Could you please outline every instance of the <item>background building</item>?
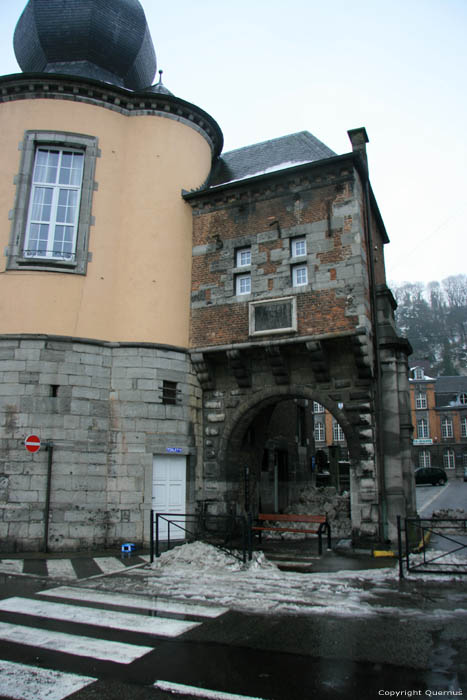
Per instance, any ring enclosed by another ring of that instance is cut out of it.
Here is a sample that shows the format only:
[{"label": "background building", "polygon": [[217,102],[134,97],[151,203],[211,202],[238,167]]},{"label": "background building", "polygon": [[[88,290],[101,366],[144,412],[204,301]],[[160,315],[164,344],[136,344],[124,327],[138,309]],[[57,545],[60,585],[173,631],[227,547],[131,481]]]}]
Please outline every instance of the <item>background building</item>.
[{"label": "background building", "polygon": [[414,430],[413,445],[413,459],[415,468],[434,466],[444,468],[450,478],[463,476],[467,463],[467,377],[457,376],[433,378],[424,373],[430,370],[421,364],[411,369],[410,376],[410,392]]},{"label": "background building", "polygon": [[[348,448],[353,540],[394,539],[396,515],[413,514],[415,506],[410,449],[411,426],[407,374],[408,344],[394,331],[394,299],[386,285],[383,248],[388,239],[368,177],[365,128],[349,131],[352,152],[337,156],[308,131],[222,154],[222,134],[215,120],[199,108],[171,94],[161,81],[151,86],[156,69],[155,53],[139,0],[29,0],[16,29],[14,43],[22,74],[0,78],[0,212],[3,259],[0,327],[0,438],[1,546],[5,549],[69,549],[148,541],[149,511],[186,512],[202,509],[217,513],[254,511],[266,504],[280,510],[291,506],[312,478],[317,456],[313,404],[318,401],[334,417],[337,443],[343,435]],[[24,438],[37,433],[50,448],[33,455],[24,451]]]}]

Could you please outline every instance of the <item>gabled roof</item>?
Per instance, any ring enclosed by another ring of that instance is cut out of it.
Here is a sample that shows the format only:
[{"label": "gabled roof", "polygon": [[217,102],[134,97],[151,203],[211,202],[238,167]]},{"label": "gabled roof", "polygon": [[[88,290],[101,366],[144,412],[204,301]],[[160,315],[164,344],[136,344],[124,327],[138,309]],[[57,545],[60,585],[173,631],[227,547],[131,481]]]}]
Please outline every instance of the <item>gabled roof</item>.
[{"label": "gabled roof", "polygon": [[207,187],[214,187],[291,167],[336,156],[334,152],[310,133],[306,131],[296,133],[251,145],[228,152],[219,157],[213,168],[209,182]]},{"label": "gabled roof", "polygon": [[463,393],[467,393],[467,376],[461,376],[441,376],[437,378],[436,383],[436,393],[450,393],[454,394]]}]

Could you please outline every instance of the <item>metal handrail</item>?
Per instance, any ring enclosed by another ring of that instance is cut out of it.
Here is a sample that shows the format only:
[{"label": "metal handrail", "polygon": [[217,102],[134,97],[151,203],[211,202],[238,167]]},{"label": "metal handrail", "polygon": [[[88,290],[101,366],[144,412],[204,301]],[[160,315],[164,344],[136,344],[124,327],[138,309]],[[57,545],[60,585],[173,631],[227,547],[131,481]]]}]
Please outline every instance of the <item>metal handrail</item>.
[{"label": "metal handrail", "polygon": [[[440,561],[449,555],[454,554],[467,548],[467,543],[461,542],[443,533],[441,530],[454,529],[467,534],[467,518],[404,518],[402,526],[402,519],[399,515],[397,519],[398,533],[399,559],[399,577],[404,578],[404,559],[407,571],[425,573],[458,574],[467,574],[467,556],[465,564]],[[435,556],[427,557],[427,551],[426,542],[432,534],[439,536],[457,546]],[[410,545],[410,533],[414,528],[419,531],[419,544],[417,548]],[[414,551],[423,552],[423,560],[418,563],[410,563],[410,556]],[[403,533],[405,537],[405,553],[402,539]],[[444,569],[437,568],[441,565],[451,567]],[[422,568],[430,566],[436,569]],[[449,534],[458,534],[450,532]]]},{"label": "metal handrail", "polygon": [[[204,541],[231,555],[245,563],[248,554],[251,560],[251,547],[249,547],[248,530],[245,517],[228,514],[222,515],[203,513],[161,513],[150,510],[150,559],[151,563],[160,556],[160,521],[167,522],[167,549],[171,549],[171,525],[186,534],[185,540],[191,538],[196,541]],[[227,546],[232,540],[232,534],[235,530],[236,524],[241,530],[241,557],[235,554],[232,547]],[[217,523],[225,523],[226,527],[220,530],[216,527],[216,532],[208,536],[209,531],[206,526],[207,520],[213,520]],[[215,541],[213,534],[217,534],[224,533],[224,544],[222,545]],[[191,519],[192,525],[191,529],[185,526],[187,519]]]}]

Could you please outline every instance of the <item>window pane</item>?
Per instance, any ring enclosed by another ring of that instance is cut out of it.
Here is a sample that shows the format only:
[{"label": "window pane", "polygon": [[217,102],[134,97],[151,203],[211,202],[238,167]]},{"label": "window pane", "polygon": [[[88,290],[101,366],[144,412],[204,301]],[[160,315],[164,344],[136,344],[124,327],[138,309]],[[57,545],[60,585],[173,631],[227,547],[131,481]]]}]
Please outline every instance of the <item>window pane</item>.
[{"label": "window pane", "polygon": [[299,256],[306,255],[307,250],[306,249],[306,239],[304,238],[299,238],[301,239],[296,239],[292,241],[292,256],[297,257]]},{"label": "window pane", "polygon": [[246,266],[251,264],[251,248],[245,248],[237,251],[237,256],[236,263],[237,267]]},{"label": "window pane", "polygon": [[34,173],[34,182],[41,182],[53,184],[57,181],[57,172],[59,157],[59,151],[55,151],[39,149],[36,155],[36,163]]},{"label": "window pane", "polygon": [[33,201],[31,217],[32,220],[46,222],[50,221],[51,213],[51,206],[53,194],[53,188],[35,187],[33,193]]},{"label": "window pane", "polygon": [[63,184],[77,186],[81,185],[81,180],[84,158],[83,154],[68,152],[63,152],[59,177],[59,184]]},{"label": "window pane", "polygon": [[73,249],[73,226],[66,226],[56,225],[54,234],[53,251],[52,250],[53,257],[57,257],[70,259],[72,257]]},{"label": "window pane", "polygon": [[243,275],[237,277],[236,292],[238,294],[249,294],[251,290],[251,279],[250,275]]},{"label": "window pane", "polygon": [[307,270],[306,266],[302,266],[294,268],[293,273],[293,285],[296,286],[306,285],[308,281],[307,278]]},{"label": "window pane", "polygon": [[47,224],[31,224],[28,247],[25,251],[25,255],[29,257],[40,256],[45,256],[47,252],[47,248],[49,225]]},{"label": "window pane", "polygon": [[56,220],[60,223],[66,223],[73,224],[76,216],[76,208],[78,195],[78,191],[72,190],[60,189],[59,195]]}]

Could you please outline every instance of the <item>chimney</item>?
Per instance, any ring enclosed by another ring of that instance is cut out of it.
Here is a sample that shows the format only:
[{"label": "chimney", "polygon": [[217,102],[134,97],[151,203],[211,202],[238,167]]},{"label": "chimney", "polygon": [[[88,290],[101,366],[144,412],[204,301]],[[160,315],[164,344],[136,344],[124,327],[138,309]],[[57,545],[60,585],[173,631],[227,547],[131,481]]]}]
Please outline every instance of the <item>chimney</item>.
[{"label": "chimney", "polygon": [[354,153],[359,153],[365,166],[367,173],[368,171],[368,162],[367,158],[366,145],[369,141],[366,131],[365,127],[355,128],[347,132],[352,145],[352,149]]}]

